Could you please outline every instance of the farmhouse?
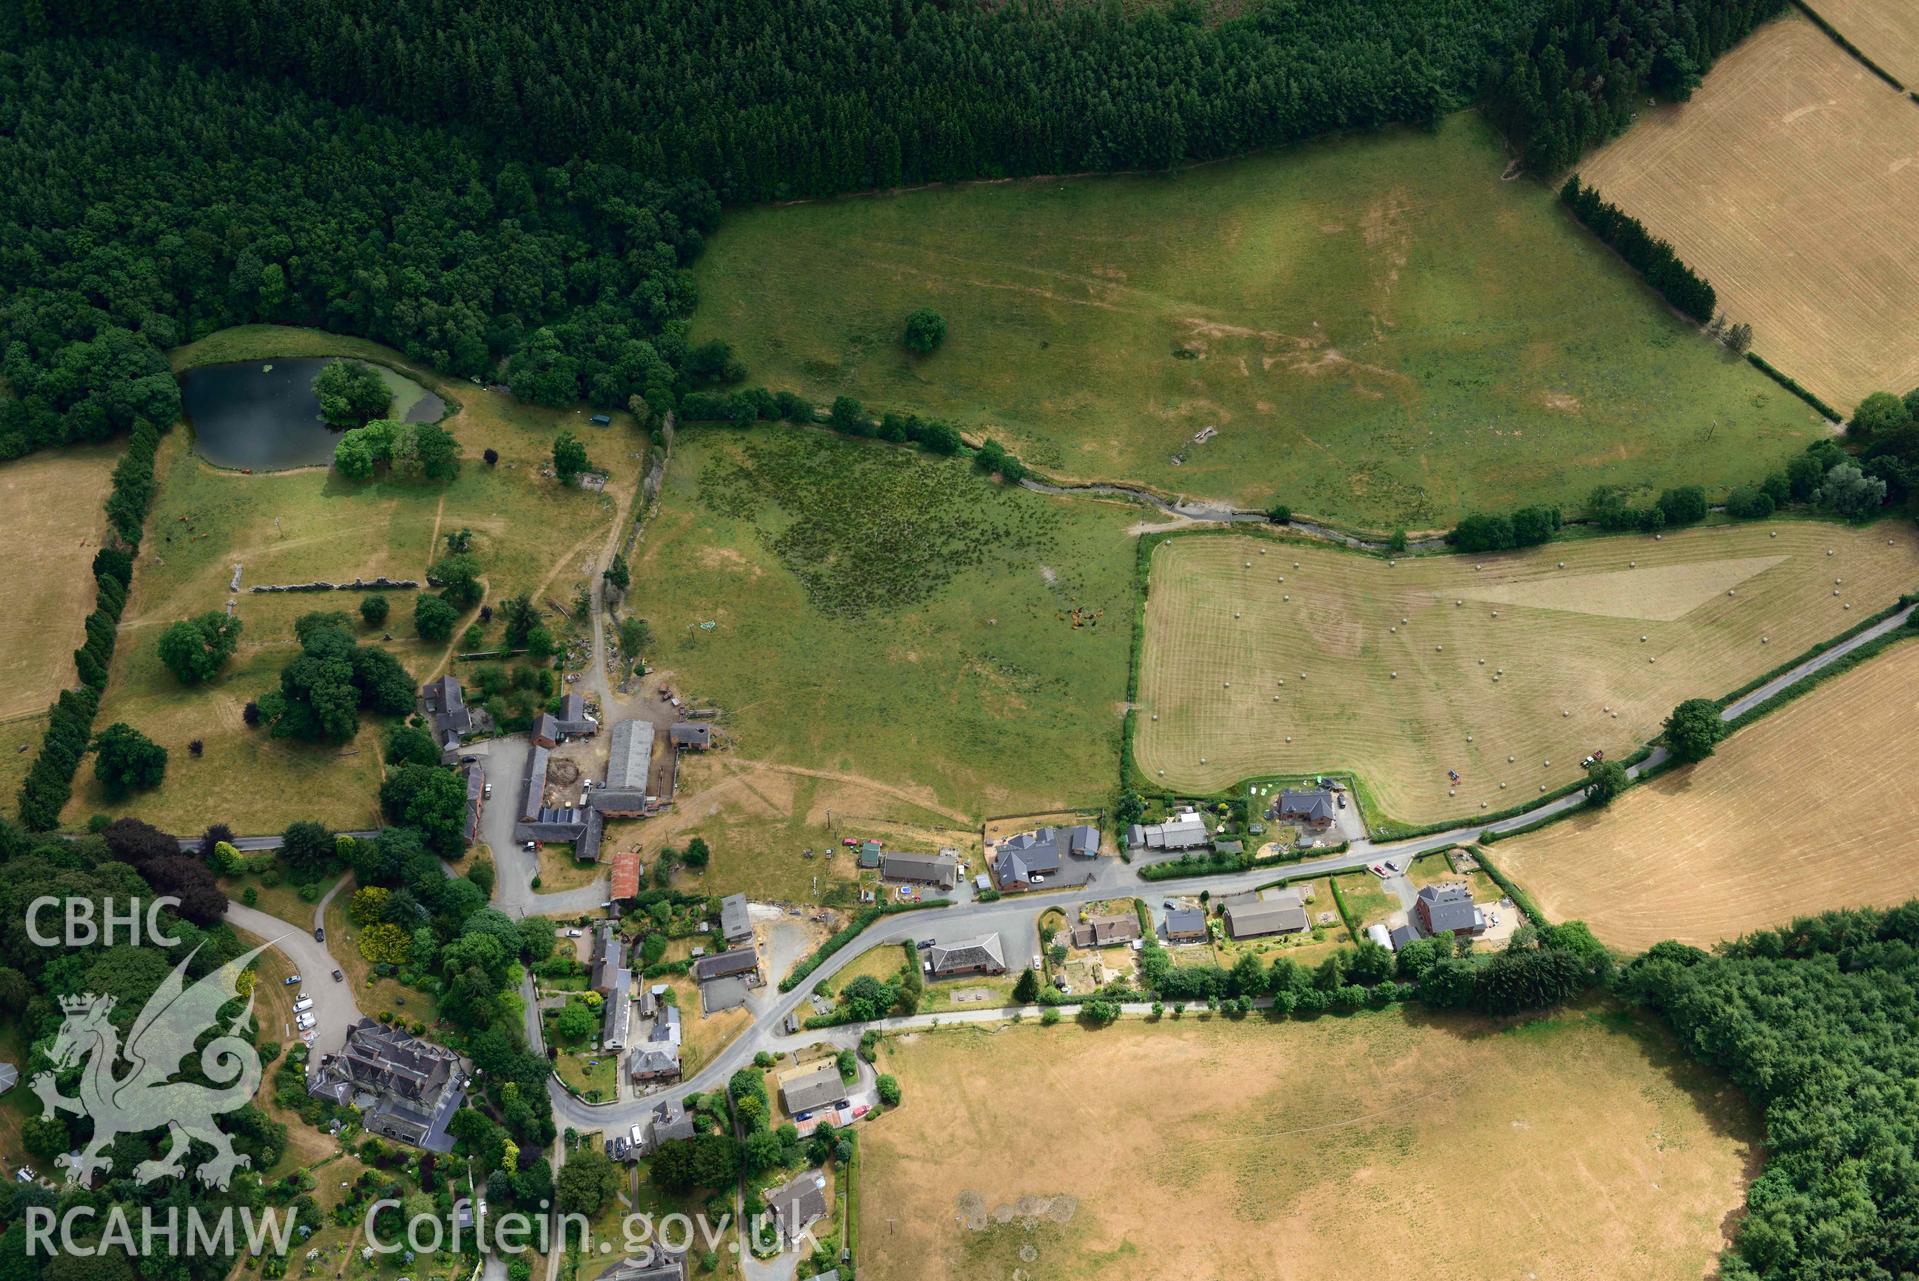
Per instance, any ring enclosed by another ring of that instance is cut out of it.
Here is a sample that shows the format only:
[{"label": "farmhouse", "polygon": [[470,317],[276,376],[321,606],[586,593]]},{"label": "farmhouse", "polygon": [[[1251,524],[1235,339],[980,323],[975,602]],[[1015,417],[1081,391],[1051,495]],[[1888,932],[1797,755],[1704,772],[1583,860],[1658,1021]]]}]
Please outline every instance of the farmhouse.
[{"label": "farmhouse", "polygon": [[682,1071],[680,1047],[677,1043],[655,1043],[649,1041],[634,1049],[628,1056],[629,1078],[638,1084],[678,1080]]},{"label": "farmhouse", "polygon": [[742,892],[723,897],[720,907],[721,936],[729,946],[736,946],[750,942],[753,937],[753,929],[750,918],[746,896]]},{"label": "farmhouse", "polygon": [[778,1081],[781,1102],[789,1113],[795,1116],[841,1101],[846,1097],[847,1090],[833,1057],[828,1056],[807,1067],[794,1069],[783,1074]]},{"label": "farmhouse", "polygon": [[1134,824],[1129,828],[1128,841],[1132,847],[1152,850],[1181,851],[1204,847],[1209,843],[1209,836],[1203,820],[1193,809],[1187,809],[1179,812],[1166,822],[1146,825]]},{"label": "farmhouse", "polygon": [[465,1095],[460,1056],[452,1050],[368,1019],[351,1028],[340,1053],[322,1057],[309,1073],[308,1094],[359,1109],[366,1130],[440,1153],[452,1150],[453,1141],[444,1128]]},{"label": "farmhouse", "polygon": [[1461,934],[1476,932],[1484,928],[1483,915],[1473,904],[1470,887],[1461,881],[1423,887],[1418,892],[1412,910],[1413,917],[1428,936],[1443,933]]},{"label": "farmhouse", "polygon": [[705,983],[717,979],[734,977],[743,978],[756,986],[760,981],[757,951],[751,947],[744,947],[693,960],[690,973],[696,982]]},{"label": "farmhouse", "polygon": [[1127,912],[1086,918],[1071,930],[1071,939],[1074,947],[1082,949],[1101,948],[1126,944],[1143,936],[1137,913]]},{"label": "farmhouse", "polygon": [[1302,898],[1297,891],[1283,891],[1269,899],[1232,903],[1224,911],[1228,931],[1232,938],[1239,939],[1275,934],[1303,932],[1310,926]]},{"label": "farmhouse", "polygon": [[817,1170],[806,1170],[786,1184],[765,1194],[767,1203],[773,1215],[783,1246],[790,1245],[802,1231],[826,1215],[825,1176]]},{"label": "farmhouse", "polygon": [[1329,790],[1321,788],[1310,790],[1282,790],[1273,810],[1273,816],[1283,821],[1296,822],[1317,831],[1323,831],[1331,826],[1336,818],[1336,800]]},{"label": "farmhouse", "polygon": [[1204,941],[1207,937],[1206,912],[1200,907],[1180,907],[1167,910],[1165,918],[1165,930],[1168,941],[1177,942],[1189,942]]},{"label": "farmhouse", "polygon": [[436,741],[441,747],[443,763],[450,763],[457,758],[463,738],[473,730],[472,716],[465,704],[461,682],[450,676],[443,676],[421,687],[420,702],[422,714],[431,726]]},{"label": "farmhouse", "polygon": [[935,944],[926,952],[931,974],[935,979],[971,974],[1004,974],[1006,967],[998,934],[987,934],[978,937],[947,944]]},{"label": "farmhouse", "polygon": [[624,1048],[630,1034],[632,970],[623,966],[614,971],[609,991],[605,997],[601,1041],[602,1049],[617,1050]]},{"label": "farmhouse", "polygon": [[679,750],[704,751],[711,747],[712,741],[711,725],[700,722],[679,722],[672,725],[669,730],[669,742],[672,747]]},{"label": "farmhouse", "polygon": [[880,872],[882,879],[929,885],[950,891],[957,884],[957,856],[948,850],[936,855],[886,852],[882,856]]}]

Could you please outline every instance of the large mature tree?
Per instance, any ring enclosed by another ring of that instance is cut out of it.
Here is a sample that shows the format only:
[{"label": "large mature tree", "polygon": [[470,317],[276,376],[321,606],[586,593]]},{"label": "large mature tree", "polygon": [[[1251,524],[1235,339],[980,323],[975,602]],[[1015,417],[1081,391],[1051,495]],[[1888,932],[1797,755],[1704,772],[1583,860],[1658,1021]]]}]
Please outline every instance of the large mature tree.
[{"label": "large mature tree", "polygon": [[385,417],[391,405],[393,395],[377,370],[365,363],[349,359],[338,359],[327,364],[316,377],[313,385],[319,401],[322,418],[331,426],[342,429],[359,427],[374,419]]},{"label": "large mature tree", "polygon": [[382,785],[380,793],[383,810],[391,821],[404,824],[417,830],[430,848],[444,858],[457,858],[465,851],[466,791],[459,775],[448,768],[408,763],[392,770]]},{"label": "large mature tree", "polygon": [[1604,760],[1592,762],[1586,769],[1587,779],[1584,791],[1589,802],[1596,807],[1608,806],[1614,798],[1627,787],[1630,781],[1625,766],[1617,761]]},{"label": "large mature tree", "polygon": [[940,313],[930,308],[919,308],[910,313],[907,318],[903,338],[905,346],[911,351],[922,356],[929,355],[940,346],[946,335],[946,324]]},{"label": "large mature tree", "polygon": [[1727,731],[1716,703],[1705,699],[1689,699],[1677,705],[1664,723],[1663,740],[1674,757],[1682,762],[1693,762],[1709,757]]},{"label": "large mature tree", "polygon": [[589,470],[591,465],[584,445],[571,431],[561,431],[555,439],[552,450],[552,459],[556,475],[564,483],[571,483],[578,475]]},{"label": "large mature tree", "polygon": [[459,614],[451,603],[439,596],[423,593],[415,599],[414,622],[416,634],[423,640],[437,644],[446,642],[451,636]]},{"label": "large mature tree", "polygon": [[319,880],[331,870],[337,861],[336,837],[323,824],[312,821],[299,821],[291,825],[284,833],[280,856],[292,880],[298,884],[309,884]]},{"label": "large mature tree", "polygon": [[157,644],[158,656],[177,680],[186,685],[197,685],[211,679],[236,650],[243,626],[240,619],[220,611],[209,611],[194,618],[175,622],[163,632]]},{"label": "large mature tree", "polygon": [[125,722],[116,722],[97,734],[93,746],[96,755],[95,774],[111,799],[122,799],[134,791],[150,789],[159,785],[165,774],[168,758],[166,750]]}]

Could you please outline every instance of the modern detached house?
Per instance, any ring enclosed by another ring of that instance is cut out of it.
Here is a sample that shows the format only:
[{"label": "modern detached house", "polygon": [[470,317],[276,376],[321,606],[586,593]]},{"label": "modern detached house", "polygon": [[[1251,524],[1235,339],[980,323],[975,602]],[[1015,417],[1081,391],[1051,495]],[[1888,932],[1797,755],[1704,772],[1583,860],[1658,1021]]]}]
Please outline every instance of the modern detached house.
[{"label": "modern detached house", "polygon": [[1462,934],[1476,932],[1484,928],[1483,916],[1473,903],[1469,886],[1462,881],[1428,886],[1419,890],[1411,914],[1427,936],[1443,933]]}]

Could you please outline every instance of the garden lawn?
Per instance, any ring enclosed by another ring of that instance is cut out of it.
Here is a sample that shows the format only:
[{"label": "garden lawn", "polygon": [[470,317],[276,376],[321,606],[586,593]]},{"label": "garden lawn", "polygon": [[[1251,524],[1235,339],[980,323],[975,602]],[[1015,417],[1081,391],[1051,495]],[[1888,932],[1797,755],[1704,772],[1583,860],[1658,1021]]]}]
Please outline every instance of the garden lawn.
[{"label": "garden lawn", "polygon": [[[1467,112],[1428,132],[1389,129],[1171,173],[967,184],[731,213],[696,267],[702,300],[694,335],[730,340],[758,382],[825,402],[844,392],[873,406],[947,417],[971,436],[993,435],[1045,473],[1132,481],[1172,492],[1262,508],[1277,495],[1302,512],[1377,529],[1447,527],[1468,510],[1576,500],[1601,482],[1725,485],[1755,477],[1824,430],[1809,408],[1698,333],[1557,206],[1555,193],[1532,179],[1503,180],[1507,157],[1485,122]],[[912,356],[900,341],[908,312],[934,307],[947,323],[945,344],[929,357]]]}]

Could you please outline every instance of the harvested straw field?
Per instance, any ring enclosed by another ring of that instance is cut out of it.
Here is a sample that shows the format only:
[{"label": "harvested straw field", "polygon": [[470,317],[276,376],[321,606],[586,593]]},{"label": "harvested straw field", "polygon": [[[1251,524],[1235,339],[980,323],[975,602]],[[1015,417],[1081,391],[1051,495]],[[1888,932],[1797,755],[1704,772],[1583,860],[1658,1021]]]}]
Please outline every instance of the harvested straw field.
[{"label": "harvested straw field", "polygon": [[1636,951],[1666,938],[1702,945],[1839,907],[1895,905],[1919,894],[1919,835],[1911,822],[1919,803],[1919,746],[1910,730],[1919,702],[1919,645],[1907,643],[1853,670],[1739,732],[1707,760],[1634,788],[1603,813],[1579,816],[1496,848],[1500,868],[1522,883],[1552,919],[1583,918],[1607,944]]},{"label": "harvested straw field", "polygon": [[886,1042],[880,1069],[899,1076],[905,1102],[863,1132],[859,1274],[877,1281],[1247,1278],[1283,1281],[1341,1275],[1694,1281],[1708,1272],[1756,1162],[1757,1129],[1734,1091],[1684,1059],[1663,1034],[1625,1014],[1574,1011],[1514,1028],[1395,1012],[1303,1023],[1201,1021],[1191,1015],[1087,1031],[1071,1026],[935,1032]]},{"label": "harvested straw field", "polygon": [[94,606],[95,586],[90,566],[105,531],[104,503],[119,450],[112,446],[75,449],[13,461],[0,466],[0,533],[11,559],[9,607],[0,621],[0,722],[43,713],[61,689],[76,683],[72,651],[85,640],[82,622]]},{"label": "harvested straw field", "polygon": [[1575,541],[1517,553],[1383,560],[1261,536],[1209,534],[1167,538],[1152,553],[1136,717],[1135,761],[1149,782],[1204,793],[1255,776],[1347,768],[1358,773],[1369,818],[1424,822],[1502,811],[1577,779],[1586,753],[1627,753],[1654,735],[1676,702],[1726,693],[1876,612],[1919,583],[1919,530],[1889,521],[1865,530],[1800,520]]},{"label": "harvested straw field", "polygon": [[1919,87],[1919,22],[1914,22],[1914,12],[1909,0],[1818,0],[1814,7],[1817,13],[1875,64],[1910,88]]},{"label": "harvested straw field", "polygon": [[[1675,246],[1681,256],[1710,280],[1729,319],[1753,325],[1755,351],[1845,413],[1872,390],[1905,391],[1919,384],[1919,351],[1908,339],[1919,322],[1919,110],[1805,19],[1790,16],[1763,28],[1721,60],[1689,102],[1647,111],[1630,131],[1583,164],[1582,177]],[[1861,11],[1892,7],[1861,3]]]}]

